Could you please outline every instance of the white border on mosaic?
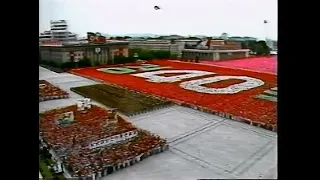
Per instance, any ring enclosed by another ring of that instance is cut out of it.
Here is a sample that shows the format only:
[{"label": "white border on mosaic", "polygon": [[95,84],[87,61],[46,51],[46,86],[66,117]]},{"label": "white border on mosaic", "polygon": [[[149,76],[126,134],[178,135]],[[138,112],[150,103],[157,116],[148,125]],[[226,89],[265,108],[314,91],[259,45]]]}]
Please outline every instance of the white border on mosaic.
[{"label": "white border on mosaic", "polygon": [[[217,73],[203,71],[197,70],[159,70],[161,71],[147,72],[135,74],[131,74],[134,76],[149,79],[146,81],[159,83],[166,82],[176,82],[189,78],[193,78],[202,76],[207,75],[212,75]],[[168,77],[163,76],[159,76],[159,75],[163,74],[167,74],[171,73],[189,73],[187,74],[179,75]]]},{"label": "white border on mosaic", "polygon": [[[214,76],[216,77],[211,77],[202,79],[194,80],[189,81],[180,83],[180,85],[179,86],[185,89],[197,92],[209,94],[232,94],[239,93],[239,92],[251,89],[264,85],[264,83],[262,80],[245,76]],[[203,86],[201,85],[217,82],[224,80],[228,80],[229,79],[235,79],[247,81],[242,83],[231,85],[227,87],[223,88],[211,88]]]}]

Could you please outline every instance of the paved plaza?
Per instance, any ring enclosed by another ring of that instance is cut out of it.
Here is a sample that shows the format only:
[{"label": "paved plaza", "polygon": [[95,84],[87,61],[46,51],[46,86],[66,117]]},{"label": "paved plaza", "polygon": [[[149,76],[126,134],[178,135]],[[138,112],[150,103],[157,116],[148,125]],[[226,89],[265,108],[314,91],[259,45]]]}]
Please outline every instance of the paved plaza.
[{"label": "paved plaza", "polygon": [[[203,178],[222,179],[277,179],[277,133],[243,123],[230,120],[188,108],[174,105],[170,107],[129,117],[130,120],[137,126],[155,133],[168,140],[170,148],[169,151],[153,156],[133,166],[121,170],[105,177],[102,179],[109,180],[161,180],[165,179],[176,180],[194,180]],[[82,97],[69,90],[74,87],[97,84],[97,82],[81,77],[67,73],[55,73],[39,66],[39,79],[43,79],[53,84],[70,93],[70,98],[40,102],[39,105],[39,112],[59,107],[67,106],[73,104]]]}]

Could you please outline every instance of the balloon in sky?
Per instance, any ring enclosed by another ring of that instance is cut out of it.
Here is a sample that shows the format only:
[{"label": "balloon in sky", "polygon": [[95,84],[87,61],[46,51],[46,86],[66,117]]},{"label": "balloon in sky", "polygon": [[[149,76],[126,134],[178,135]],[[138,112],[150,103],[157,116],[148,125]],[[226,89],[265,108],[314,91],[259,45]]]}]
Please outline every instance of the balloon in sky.
[{"label": "balloon in sky", "polygon": [[154,6],[155,11],[156,10],[160,10],[160,7],[158,6]]}]

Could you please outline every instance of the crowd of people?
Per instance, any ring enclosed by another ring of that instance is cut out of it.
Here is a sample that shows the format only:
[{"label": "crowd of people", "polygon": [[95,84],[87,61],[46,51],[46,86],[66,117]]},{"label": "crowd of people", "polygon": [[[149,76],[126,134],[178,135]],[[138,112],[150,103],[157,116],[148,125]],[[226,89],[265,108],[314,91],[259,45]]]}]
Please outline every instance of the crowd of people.
[{"label": "crowd of people", "polygon": [[[167,146],[166,141],[162,139],[158,136],[154,136],[147,132],[139,130],[139,134],[137,138],[131,141],[112,146],[110,148],[99,151],[96,150],[84,149],[80,152],[76,153],[72,153],[66,157],[66,163],[72,167],[73,173],[80,177],[84,177],[89,176],[94,173],[94,174],[98,175],[99,172],[106,175],[108,173],[104,173],[106,169],[112,167],[113,171],[117,170],[120,166],[124,167],[130,163],[130,165],[145,158],[150,155],[159,153],[166,150]],[[142,157],[138,160],[137,157]]]},{"label": "crowd of people", "polygon": [[[137,129],[130,123],[122,119],[119,119],[117,124],[111,128],[105,129],[108,127],[104,126],[108,123],[108,111],[98,106],[93,106],[84,113],[82,111],[78,111],[76,105],[72,105],[64,108],[48,111],[42,114],[40,120],[40,131],[42,136],[53,148],[57,149],[77,144],[81,144],[87,146],[89,142],[96,141],[100,139],[123,133],[129,131]],[[60,126],[57,122],[62,114],[68,112],[74,112],[74,119],[71,123],[66,126]]]},{"label": "crowd of people", "polygon": [[[119,116],[116,124],[112,124],[112,128],[108,127],[110,118],[110,115],[108,111],[98,106],[94,105],[84,113],[78,110],[77,104],[63,108],[51,110],[40,114],[40,131],[42,139],[54,150],[65,152],[64,157],[65,162],[71,169],[75,175],[82,176],[88,176],[93,173],[104,172],[106,167],[112,166],[134,158],[142,154],[161,151],[167,148],[166,141],[157,136],[146,131],[140,130],[135,127],[129,122]],[[89,143],[95,141],[133,130],[138,131],[138,135],[134,138],[109,146],[109,148],[101,149],[93,149],[89,148]],[[60,126],[57,122],[61,116],[60,115],[68,112],[73,112],[74,118],[72,122],[65,126]]]},{"label": "crowd of people", "polygon": [[43,101],[53,99],[69,98],[69,94],[65,91],[49,83],[48,81],[44,80],[39,80],[39,101]]}]

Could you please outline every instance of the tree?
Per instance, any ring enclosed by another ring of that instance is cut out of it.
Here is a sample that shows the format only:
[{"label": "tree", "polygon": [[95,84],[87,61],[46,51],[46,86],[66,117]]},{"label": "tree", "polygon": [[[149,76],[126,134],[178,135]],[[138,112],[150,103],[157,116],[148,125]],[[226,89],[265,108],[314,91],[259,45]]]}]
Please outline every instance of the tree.
[{"label": "tree", "polygon": [[142,50],[139,54],[138,52],[139,58],[139,59],[146,60],[150,60],[154,58],[154,57],[153,53],[149,53],[151,52],[147,50]]},{"label": "tree", "polygon": [[248,49],[249,48],[247,43],[245,42],[241,42],[241,48],[244,49]]},{"label": "tree", "polygon": [[85,57],[79,61],[78,64],[79,67],[90,67],[91,65],[91,61],[86,57]]},{"label": "tree", "polygon": [[62,63],[61,66],[62,69],[68,69],[75,68],[75,62],[64,62],[66,63]]},{"label": "tree", "polygon": [[265,41],[258,41],[257,43],[256,41],[255,47],[255,51],[257,54],[258,55],[269,55],[270,53],[270,49],[267,45]]},{"label": "tree", "polygon": [[170,54],[170,59],[177,59],[178,57],[178,55],[174,54]]},{"label": "tree", "polygon": [[121,64],[133,62],[135,61],[133,57],[126,57],[122,55],[118,55],[120,56],[114,56],[114,63],[117,64]]},{"label": "tree", "polygon": [[255,52],[255,47],[257,42],[256,41],[248,40],[250,41],[245,41],[245,43],[246,43],[248,48],[252,51]]},{"label": "tree", "polygon": [[166,59],[170,58],[170,51],[150,51],[150,52],[154,58],[159,59]]}]

